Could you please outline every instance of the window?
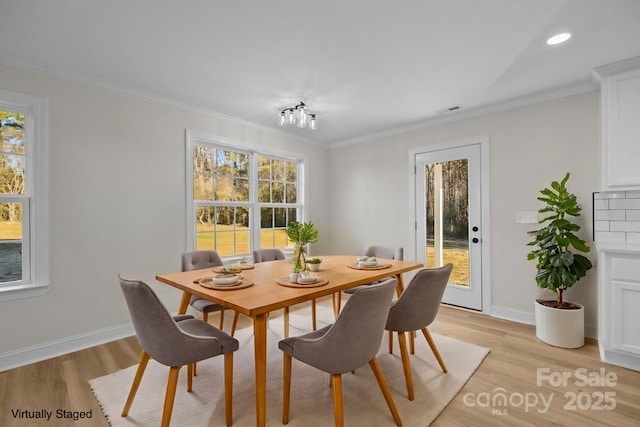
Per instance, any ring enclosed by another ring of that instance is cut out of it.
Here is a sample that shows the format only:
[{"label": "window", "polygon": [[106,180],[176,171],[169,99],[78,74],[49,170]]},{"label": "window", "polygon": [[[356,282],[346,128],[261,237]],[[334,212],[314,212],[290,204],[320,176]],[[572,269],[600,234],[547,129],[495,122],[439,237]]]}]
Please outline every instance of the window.
[{"label": "window", "polygon": [[301,177],[303,162],[299,159],[263,152],[238,148],[205,138],[194,137],[187,133],[187,183],[188,247],[199,250],[215,250],[222,256],[247,256],[254,248],[286,248],[289,244],[286,234],[286,225],[302,217],[302,194]]},{"label": "window", "polygon": [[41,98],[0,90],[0,300],[4,300],[39,295],[45,292],[48,284],[47,165],[45,135],[45,100]]}]

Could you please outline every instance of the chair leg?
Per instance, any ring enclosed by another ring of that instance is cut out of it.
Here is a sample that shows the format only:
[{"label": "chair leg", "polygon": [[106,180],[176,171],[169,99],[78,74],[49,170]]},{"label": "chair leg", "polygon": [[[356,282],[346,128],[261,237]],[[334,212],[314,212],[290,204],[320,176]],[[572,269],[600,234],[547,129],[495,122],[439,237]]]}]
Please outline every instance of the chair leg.
[{"label": "chair leg", "polygon": [[284,310],[284,338],[288,338],[289,336],[289,307],[285,307]]},{"label": "chair leg", "polygon": [[444,362],[427,328],[422,328],[422,330],[423,334],[435,356],[443,372],[446,373],[448,372]]},{"label": "chair leg", "polygon": [[231,330],[231,335],[234,336],[236,329],[239,317],[239,312],[235,312]]},{"label": "chair leg", "polygon": [[161,423],[161,427],[169,427],[174,403],[176,390],[177,386],[178,375],[180,367],[174,366],[170,368],[163,410],[163,414]]},{"label": "chair leg", "polygon": [[409,334],[410,349],[410,353],[412,354],[415,354],[415,341],[416,333],[415,331],[411,331]]},{"label": "chair leg", "polygon": [[187,365],[187,392],[192,392],[193,372],[195,367],[195,363],[191,363]]},{"label": "chair leg", "polygon": [[225,399],[225,410],[226,424],[228,427],[232,426],[233,422],[233,413],[232,409],[233,397],[233,353],[224,353],[224,377]]},{"label": "chair leg", "polygon": [[386,402],[390,410],[395,422],[398,427],[402,427],[402,422],[399,414],[392,397],[383,373],[378,362],[376,357],[375,357],[369,361],[369,364],[374,373],[374,374],[382,392]]},{"label": "chair leg", "polygon": [[132,385],[126,402],[121,414],[122,418],[127,416],[132,404],[134,399],[143,375],[147,365],[150,358],[150,355],[143,350],[140,357],[139,363]]},{"label": "chair leg", "polygon": [[342,292],[338,291],[340,292],[336,292],[332,295],[333,301],[333,306],[334,316],[336,317],[339,315],[341,307],[341,298]]},{"label": "chair leg", "polygon": [[389,335],[389,354],[393,354],[393,333],[392,331],[388,331]]},{"label": "chair leg", "polygon": [[203,312],[202,315],[202,319],[204,322],[208,322],[208,312]]},{"label": "chair leg", "polygon": [[316,306],[316,301],[314,298],[311,303],[312,317],[312,325],[313,331],[317,330],[317,325]]},{"label": "chair leg", "polygon": [[292,361],[292,356],[284,352],[283,373],[283,396],[282,400],[283,402],[282,423],[287,425],[289,421],[290,399],[291,373]]},{"label": "chair leg", "polygon": [[408,394],[408,398],[410,401],[414,401],[414,387],[413,383],[410,363],[405,334],[404,332],[398,331],[398,339],[401,353],[401,357],[405,379]]},{"label": "chair leg", "polygon": [[331,378],[333,386],[334,419],[336,427],[344,427],[343,399],[342,384],[342,378],[341,374],[331,374]]},{"label": "chair leg", "polygon": [[220,310],[220,318],[219,329],[222,330],[223,330],[224,322],[224,310]]}]

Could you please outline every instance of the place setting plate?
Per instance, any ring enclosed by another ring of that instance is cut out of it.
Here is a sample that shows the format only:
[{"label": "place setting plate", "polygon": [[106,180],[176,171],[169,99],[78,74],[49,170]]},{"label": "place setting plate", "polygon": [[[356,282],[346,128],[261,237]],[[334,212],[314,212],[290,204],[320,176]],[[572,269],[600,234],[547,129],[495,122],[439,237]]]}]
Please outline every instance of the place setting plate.
[{"label": "place setting plate", "polygon": [[347,267],[354,269],[361,270],[377,270],[389,268],[393,264],[386,263],[379,261],[369,261],[365,262],[361,261],[355,261],[355,262],[347,264]]},{"label": "place setting plate", "polygon": [[295,282],[291,281],[289,276],[276,279],[276,283],[282,286],[296,288],[307,288],[325,286],[330,282],[328,280],[317,277],[313,280],[308,281],[299,279]]},{"label": "place setting plate", "polygon": [[244,270],[248,270],[256,267],[252,264],[246,264],[242,265],[238,264],[236,265],[221,266],[213,268],[213,272],[217,273],[228,274],[240,274]]},{"label": "place setting plate", "polygon": [[240,276],[235,282],[225,283],[214,283],[214,277],[205,277],[198,279],[194,280],[194,282],[205,288],[217,290],[235,290],[240,289],[247,288],[253,285],[253,282],[246,280]]}]

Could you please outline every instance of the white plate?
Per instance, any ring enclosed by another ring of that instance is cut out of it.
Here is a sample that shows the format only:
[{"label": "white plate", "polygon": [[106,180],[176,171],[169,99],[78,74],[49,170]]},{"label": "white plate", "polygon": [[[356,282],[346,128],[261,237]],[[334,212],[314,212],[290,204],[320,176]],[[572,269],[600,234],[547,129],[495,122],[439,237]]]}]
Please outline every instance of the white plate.
[{"label": "white plate", "polygon": [[377,260],[375,261],[359,261],[358,264],[359,266],[366,267],[374,267],[379,265],[378,261]]},{"label": "white plate", "polygon": [[224,277],[219,277],[213,276],[212,279],[212,283],[216,285],[232,285],[237,283],[240,279],[241,278],[237,275],[233,275],[229,276],[227,275],[222,276]]}]

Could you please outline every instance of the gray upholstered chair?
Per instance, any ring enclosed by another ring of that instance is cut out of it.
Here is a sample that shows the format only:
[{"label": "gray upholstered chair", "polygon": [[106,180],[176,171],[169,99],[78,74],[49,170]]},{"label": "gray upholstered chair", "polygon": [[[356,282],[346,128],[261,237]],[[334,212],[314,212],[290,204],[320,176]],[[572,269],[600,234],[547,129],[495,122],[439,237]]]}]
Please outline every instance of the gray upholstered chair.
[{"label": "gray upholstered chair", "polygon": [[271,261],[280,260],[284,260],[285,256],[283,252],[279,249],[275,248],[265,248],[263,249],[257,249],[252,252],[253,256],[254,263],[266,262]]},{"label": "gray upholstered chair", "polygon": [[[182,271],[189,271],[207,268],[222,266],[223,262],[217,252],[209,250],[197,250],[183,253],[181,259]],[[212,312],[220,311],[220,320],[219,327],[222,331],[224,324],[224,313],[225,307],[211,301],[192,295],[190,301],[191,306],[202,313],[202,320],[208,322],[208,314]]]},{"label": "gray upholstered chair", "polygon": [[397,283],[396,279],[389,279],[381,283],[361,288],[350,297],[334,324],[302,336],[287,338],[279,342],[279,348],[284,352],[283,379],[283,424],[289,423],[289,412],[292,358],[295,358],[307,364],[330,374],[333,393],[335,426],[343,426],[342,374],[352,371],[368,362],[374,373],[394,420],[398,426],[402,425],[400,417],[376,357],[384,332],[384,327]]},{"label": "gray upholstered chair", "polygon": [[[403,260],[403,254],[404,252],[402,247],[380,246],[374,245],[368,247],[363,256],[372,256],[383,259]],[[341,302],[341,293],[334,294],[334,312],[336,315],[340,312]],[[359,287],[355,287],[343,291],[347,294],[351,294],[356,291]],[[368,285],[360,285],[364,287]]]},{"label": "gray upholstered chair", "polygon": [[412,333],[420,329],[433,352],[443,372],[448,372],[445,364],[427,328],[434,320],[438,312],[442,298],[452,270],[452,264],[446,264],[444,267],[436,268],[422,269],[415,275],[398,299],[392,303],[385,328],[391,336],[392,332],[397,332],[401,352],[401,356],[409,400],[414,400],[414,390],[405,332]]},{"label": "gray upholstered chair", "polygon": [[232,425],[233,354],[239,347],[238,341],[211,325],[190,315],[171,316],[151,288],[144,282],[137,280],[131,280],[120,277],[120,283],[142,351],[138,367],[128,397],[121,415],[127,417],[149,359],[152,358],[162,364],[170,367],[161,423],[162,427],[169,426],[173,407],[179,370],[184,365],[188,365],[187,390],[192,391],[192,367],[196,362],[224,354],[225,413],[227,427]]}]

